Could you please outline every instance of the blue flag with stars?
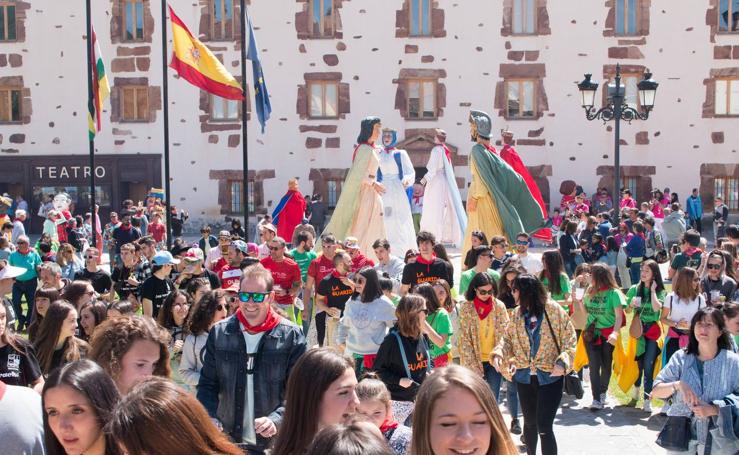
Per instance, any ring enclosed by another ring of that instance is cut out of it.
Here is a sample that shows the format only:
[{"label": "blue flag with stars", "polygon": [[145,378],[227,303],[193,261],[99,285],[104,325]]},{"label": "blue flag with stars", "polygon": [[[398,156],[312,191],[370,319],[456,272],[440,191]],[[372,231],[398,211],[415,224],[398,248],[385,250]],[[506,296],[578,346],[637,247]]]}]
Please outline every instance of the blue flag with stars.
[{"label": "blue flag with stars", "polygon": [[253,68],[253,74],[255,98],[255,105],[257,116],[264,134],[266,122],[269,118],[271,113],[271,106],[262,68],[259,58],[259,54],[254,31],[250,16],[247,11],[246,16],[248,24],[249,34],[249,45],[247,55],[247,59],[251,60]]}]

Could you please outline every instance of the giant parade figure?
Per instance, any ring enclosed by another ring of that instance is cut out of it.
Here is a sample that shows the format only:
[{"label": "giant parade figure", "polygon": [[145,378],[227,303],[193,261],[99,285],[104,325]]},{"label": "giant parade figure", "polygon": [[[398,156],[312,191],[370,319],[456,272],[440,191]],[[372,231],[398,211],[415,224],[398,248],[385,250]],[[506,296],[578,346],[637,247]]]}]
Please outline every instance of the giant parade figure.
[{"label": "giant parade figure", "polygon": [[375,143],[379,139],[381,131],[381,122],[378,117],[370,116],[362,120],[360,133],[357,140],[358,144],[354,150],[352,165],[343,184],[340,196],[331,219],[323,232],[333,234],[338,239],[343,239],[348,236],[357,237],[361,250],[366,256],[372,257],[373,253],[372,245],[375,240],[387,237],[383,213],[383,204],[381,196],[385,191],[385,186],[377,181],[377,175],[379,164],[379,150]]},{"label": "giant parade figure", "polygon": [[406,151],[395,147],[397,143],[397,131],[389,129],[384,129],[382,135],[383,150],[379,152],[380,165],[377,174],[377,180],[384,185],[385,191],[382,195],[382,200],[384,207],[384,221],[388,240],[394,251],[401,252],[416,248],[416,237],[407,189],[412,188],[415,178],[415,169]]},{"label": "giant parade figure", "polygon": [[[513,146],[514,136],[512,132],[507,129],[501,131],[501,137],[503,144],[500,154],[501,158],[513,168],[524,180],[531,194],[535,198],[541,209],[543,218],[548,220],[549,216],[540,189],[524,164],[520,156]],[[552,233],[550,228],[546,227],[535,232],[533,236],[547,243],[552,243]]]},{"label": "giant parade figure", "polygon": [[467,231],[464,238],[464,247],[462,251],[466,251],[470,248],[472,231],[479,230],[484,232],[488,239],[496,235],[504,235],[510,244],[520,232],[532,233],[545,226],[544,219],[541,208],[529,190],[523,178],[507,163],[502,159],[490,144],[492,129],[492,121],[489,115],[481,111],[471,110],[469,118],[471,133],[471,139],[475,144],[470,152],[469,165],[472,177],[468,193],[467,205],[468,219]]},{"label": "giant parade figure", "polygon": [[420,229],[432,232],[440,243],[452,244],[458,246],[462,244],[462,237],[466,230],[467,219],[455,177],[450,151],[446,144],[446,132],[438,128],[435,132],[435,145],[431,151],[427,165],[427,172],[421,182],[425,187]]},{"label": "giant parade figure", "polygon": [[283,238],[287,242],[291,242],[295,228],[305,217],[306,201],[299,189],[299,184],[297,178],[292,178],[288,180],[288,191],[281,199],[275,208],[272,214],[273,223],[277,228],[277,235]]}]

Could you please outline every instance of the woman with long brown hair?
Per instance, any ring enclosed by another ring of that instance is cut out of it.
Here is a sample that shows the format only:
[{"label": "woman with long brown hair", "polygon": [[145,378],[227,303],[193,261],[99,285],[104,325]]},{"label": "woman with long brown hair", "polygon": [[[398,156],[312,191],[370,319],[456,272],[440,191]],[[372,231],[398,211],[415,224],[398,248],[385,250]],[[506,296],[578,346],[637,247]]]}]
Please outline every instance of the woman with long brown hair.
[{"label": "woman with long brown hair", "polygon": [[62,243],[57,252],[57,264],[62,268],[62,278],[72,281],[76,273],[84,268],[84,265],[81,260],[77,257],[75,248],[68,243]]},{"label": "woman with long brown hair", "polygon": [[451,365],[434,373],[424,382],[417,395],[417,404],[412,433],[411,455],[444,455],[452,451],[465,452],[477,449],[475,453],[487,455],[517,455],[518,451],[511,439],[490,387],[481,377],[470,370],[456,365]]},{"label": "woman with long brown hair", "polygon": [[591,387],[593,399],[590,409],[595,410],[603,409],[607,398],[607,391],[612,371],[613,351],[618,339],[618,333],[623,325],[624,318],[623,309],[626,305],[624,297],[610,269],[604,263],[596,263],[591,265],[591,280],[582,300],[575,300],[577,305],[588,314],[586,325],[583,335],[588,355]]},{"label": "woman with long brown hair", "polygon": [[441,304],[431,283],[421,283],[414,288],[413,293],[417,294],[423,297],[426,301],[427,316],[421,327],[423,334],[427,336],[429,340],[430,353],[432,361],[433,367],[438,368],[446,365],[450,362],[451,340],[451,336],[453,332],[451,318],[445,307]]},{"label": "woman with long brown hair", "polygon": [[428,312],[426,299],[420,295],[414,294],[407,294],[400,301],[396,310],[397,324],[384,339],[378,351],[374,367],[380,378],[387,386],[393,401],[394,414],[397,420],[402,423],[413,412],[413,401],[420,385],[432,370],[432,358],[430,354],[429,344],[424,335],[424,326]]},{"label": "woman with long brown hair", "polygon": [[169,377],[170,371],[168,346],[170,337],[168,332],[157,324],[152,318],[141,316],[131,316],[107,320],[96,329],[91,341],[92,349],[90,353],[90,358],[99,364],[114,379],[121,393],[127,393],[134,384],[144,378],[152,375],[156,376]]},{"label": "woman with long brown hair", "polygon": [[665,297],[660,320],[668,329],[664,344],[663,366],[667,363],[676,351],[687,346],[691,320],[700,308],[707,306],[706,298],[700,291],[700,278],[698,273],[693,267],[682,267],[672,279],[672,291]]},{"label": "woman with long brown hair", "polygon": [[37,290],[34,297],[34,309],[31,323],[28,327],[28,337],[29,341],[34,342],[41,323],[51,303],[59,299],[60,294],[58,290],[54,288],[43,288]]},{"label": "woman with long brown hair", "polygon": [[[561,253],[555,249],[550,251],[545,251],[542,255],[542,264],[543,268],[538,277],[548,292],[551,299],[559,303],[564,307],[566,311],[569,311],[568,299],[571,291],[570,283],[567,272],[565,273],[563,261]],[[576,266],[571,273],[574,277]]]},{"label": "woman with long brown hair", "polygon": [[271,455],[302,455],[320,429],[334,424],[345,423],[353,416],[359,403],[356,392],[357,381],[355,376],[353,359],[331,348],[317,348],[309,351],[302,355],[293,368],[288,379],[285,404],[285,414]]},{"label": "woman with long brown hair", "polygon": [[457,341],[459,330],[459,304],[452,298],[452,290],[448,282],[444,279],[438,279],[432,283],[433,289],[436,294],[437,298],[441,305],[448,313],[452,324],[451,345],[451,349],[450,353],[452,361],[458,364],[459,362],[459,354],[457,350]]},{"label": "woman with long brown hair", "polygon": [[[17,337],[13,331],[9,329],[7,322],[7,311],[5,306],[0,303],[0,376],[5,384],[25,387],[30,386],[40,392],[43,385],[44,381],[38,361],[31,345],[21,337]],[[13,363],[9,361],[12,355],[16,359]],[[15,365],[15,368],[8,368],[9,365]]]},{"label": "woman with long brown hair", "polygon": [[63,299],[51,303],[40,327],[34,345],[43,374],[47,376],[56,368],[65,364],[84,358],[91,347],[84,341],[75,337],[78,326],[77,320],[78,314],[73,305]]},{"label": "woman with long brown hair", "polygon": [[199,455],[223,454],[228,455],[239,455],[244,454],[238,447],[229,441],[226,435],[220,432],[212,422],[205,409],[195,397],[165,378],[150,377],[144,380],[133,387],[121,400],[116,407],[106,428],[111,436],[126,453],[131,454],[166,455],[176,453]]},{"label": "woman with long brown hair", "polygon": [[107,306],[105,303],[98,301],[84,303],[79,311],[80,317],[80,325],[82,330],[80,332],[81,338],[86,341],[90,340],[96,327],[102,323],[107,317]]},{"label": "woman with long brown hair", "polygon": [[61,298],[62,299],[72,304],[78,312],[84,304],[94,301],[95,297],[95,291],[91,283],[85,280],[74,280],[62,289]]},{"label": "woman with long brown hair", "polygon": [[170,357],[170,365],[172,373],[172,379],[179,384],[184,385],[184,382],[179,374],[179,368],[185,339],[188,333],[187,321],[192,303],[192,298],[183,290],[175,289],[165,299],[162,306],[159,311],[157,319],[159,325],[168,330],[170,335],[169,347]]},{"label": "woman with long brown hair", "polygon": [[116,385],[99,365],[89,360],[79,360],[66,365],[54,372],[48,379],[42,393],[44,432],[46,454],[51,455],[85,454],[96,455],[117,455],[121,453],[118,444],[112,436],[105,434],[104,427],[109,421],[111,411],[120,398]]}]

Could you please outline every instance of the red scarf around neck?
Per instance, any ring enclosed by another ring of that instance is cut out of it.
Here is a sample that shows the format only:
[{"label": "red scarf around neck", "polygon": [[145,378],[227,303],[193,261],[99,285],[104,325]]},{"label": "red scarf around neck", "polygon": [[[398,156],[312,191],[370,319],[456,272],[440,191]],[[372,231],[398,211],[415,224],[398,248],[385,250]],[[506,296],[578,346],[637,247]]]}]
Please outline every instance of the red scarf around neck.
[{"label": "red scarf around neck", "polygon": [[436,259],[437,258],[435,253],[433,253],[431,259],[429,260],[424,259],[420,253],[416,258],[416,262],[426,265],[432,265]]},{"label": "red scarf around neck", "polygon": [[445,152],[446,157],[450,164],[452,163],[451,151],[450,150],[446,145],[447,144],[440,144],[443,148]]},{"label": "red scarf around neck", "polygon": [[480,320],[483,320],[489,315],[493,308],[493,296],[487,301],[483,301],[476,297],[472,300],[475,307],[476,312]]},{"label": "red scarf around neck", "polygon": [[692,256],[693,255],[697,252],[701,250],[700,249],[699,247],[691,247],[685,251],[684,254],[688,256]]},{"label": "red scarf around neck", "polygon": [[486,149],[491,153],[495,155],[497,155],[498,154],[494,147],[488,144],[483,144]]},{"label": "red scarf around neck", "polygon": [[260,324],[254,326],[250,325],[240,309],[234,313],[241,324],[244,330],[250,333],[260,333],[269,331],[278,325],[280,318],[270,306],[265,320]]},{"label": "red scarf around neck", "polygon": [[384,434],[388,431],[397,428],[399,425],[399,423],[395,421],[392,417],[387,417],[383,422],[380,427],[380,431]]}]

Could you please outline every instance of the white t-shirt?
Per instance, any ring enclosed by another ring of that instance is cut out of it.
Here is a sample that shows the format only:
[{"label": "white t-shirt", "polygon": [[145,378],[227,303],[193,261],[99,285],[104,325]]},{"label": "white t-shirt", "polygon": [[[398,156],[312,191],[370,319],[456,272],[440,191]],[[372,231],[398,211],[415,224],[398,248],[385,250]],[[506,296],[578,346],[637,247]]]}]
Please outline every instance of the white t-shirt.
[{"label": "white t-shirt", "polygon": [[676,323],[677,323],[683,320],[689,323],[700,308],[706,307],[705,297],[700,293],[697,298],[691,301],[687,301],[679,298],[673,291],[667,295],[663,304],[663,308],[667,308],[669,310],[668,319]]},{"label": "white t-shirt", "polygon": [[[244,406],[244,410],[242,432],[242,438],[244,442],[256,444],[256,435],[254,425],[255,416],[254,413],[254,391],[253,374],[247,374],[246,379],[246,394]],[[256,354],[259,344],[264,332],[253,334],[243,331],[247,354]],[[253,363],[257,358],[254,356],[249,356],[247,362],[247,371],[252,371],[254,367]]]},{"label": "white t-shirt", "polygon": [[523,256],[519,254],[518,258],[522,266],[526,269],[529,274],[534,275],[538,275],[543,268],[541,260],[530,254]]}]

